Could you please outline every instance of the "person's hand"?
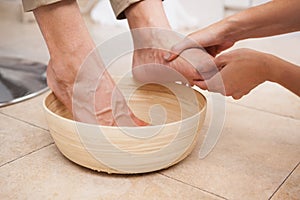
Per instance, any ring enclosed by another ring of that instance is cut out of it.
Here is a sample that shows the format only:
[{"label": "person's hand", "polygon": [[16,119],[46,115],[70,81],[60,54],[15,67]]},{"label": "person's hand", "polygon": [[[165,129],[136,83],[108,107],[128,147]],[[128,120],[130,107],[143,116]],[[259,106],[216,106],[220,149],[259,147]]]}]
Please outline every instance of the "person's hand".
[{"label": "person's hand", "polygon": [[184,52],[181,57],[172,62],[166,62],[164,56],[172,46],[182,39],[179,34],[172,31],[165,15],[161,0],[145,0],[134,4],[125,10],[125,14],[128,20],[132,35],[135,49],[133,59],[133,74],[136,79],[143,82],[161,82],[180,81],[185,83],[188,82],[192,85],[195,80],[202,80],[204,76],[211,76],[213,70],[216,72],[216,67],[213,67],[212,57],[202,50],[198,49],[191,49]]},{"label": "person's hand", "polygon": [[291,0],[288,4],[284,1],[270,1],[261,5],[252,7],[243,11],[230,16],[201,30],[194,32],[181,42],[176,45],[172,48],[173,54],[166,60],[170,61],[176,58],[183,50],[199,46],[205,48],[214,57],[221,52],[231,47],[236,42],[244,39],[264,37],[287,33],[300,30],[300,23],[294,19],[298,19],[300,15],[300,5],[298,0]]},{"label": "person's hand", "polygon": [[210,55],[214,57],[221,52],[233,46],[236,41],[231,35],[232,29],[229,22],[224,20],[217,23],[211,25],[203,29],[197,31],[188,35],[188,36],[178,43],[171,48],[171,54],[166,54],[165,57],[167,61],[171,61],[178,57],[184,50],[192,48],[204,48]]},{"label": "person's hand", "polygon": [[[152,43],[152,47],[146,45],[148,41],[141,41],[144,36],[138,37],[139,41],[134,44],[140,43],[142,46],[136,45],[136,50],[134,51],[133,62],[133,70],[132,70],[134,78],[142,82],[159,82],[159,83],[179,81],[183,83],[187,83],[191,85],[196,81],[207,79],[211,77],[218,71],[214,64],[213,59],[208,53],[200,49],[189,49],[184,51],[176,60],[169,62],[166,61],[163,56],[167,53],[166,48],[167,44],[164,43],[164,40],[160,40],[158,36],[160,34],[164,35],[165,34],[170,38],[172,34],[171,30],[166,34],[166,30],[156,29],[157,33],[155,38],[150,40]],[[155,40],[155,46],[153,44]]]},{"label": "person's hand", "polygon": [[199,81],[195,84],[202,89],[220,93],[227,96],[231,96],[235,99],[239,99],[250,92],[253,89],[260,84],[268,80],[269,80],[270,74],[269,65],[270,55],[249,49],[238,49],[222,54],[215,58],[215,62],[221,73],[218,73],[210,79],[206,81]]}]

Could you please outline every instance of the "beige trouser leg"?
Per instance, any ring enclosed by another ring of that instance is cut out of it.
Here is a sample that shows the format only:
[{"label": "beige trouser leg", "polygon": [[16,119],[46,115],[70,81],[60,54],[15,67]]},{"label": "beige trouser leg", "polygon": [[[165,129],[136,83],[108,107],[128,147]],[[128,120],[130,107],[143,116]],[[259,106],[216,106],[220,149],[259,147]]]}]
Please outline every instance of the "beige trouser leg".
[{"label": "beige trouser leg", "polygon": [[31,11],[41,6],[42,6],[54,3],[61,1],[62,0],[22,0],[23,4],[24,11],[29,12],[27,11]]},{"label": "beige trouser leg", "polygon": [[[125,18],[124,11],[127,8],[132,4],[143,0],[110,0],[113,10],[115,14],[118,19],[123,19]],[[23,1],[23,5],[24,11],[31,11],[38,7],[54,3],[61,1],[62,0],[21,0]]]},{"label": "beige trouser leg", "polygon": [[131,5],[138,2],[143,1],[141,0],[110,0],[110,2],[116,17],[118,18],[116,19],[122,19],[126,18],[124,12],[126,9],[127,8]]}]

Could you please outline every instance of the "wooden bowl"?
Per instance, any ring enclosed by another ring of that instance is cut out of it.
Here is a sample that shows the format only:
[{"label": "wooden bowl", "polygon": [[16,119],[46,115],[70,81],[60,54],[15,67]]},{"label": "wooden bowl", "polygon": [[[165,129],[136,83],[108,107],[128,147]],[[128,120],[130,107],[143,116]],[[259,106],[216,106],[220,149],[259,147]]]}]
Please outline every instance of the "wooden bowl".
[{"label": "wooden bowl", "polygon": [[191,88],[174,83],[161,85],[155,84],[139,85],[133,80],[126,84],[122,84],[120,89],[128,100],[130,107],[139,118],[152,124],[151,126],[141,127],[115,127],[95,125],[78,122],[72,120],[72,115],[56,97],[53,93],[49,94],[44,101],[44,108],[50,132],[58,148],[67,158],[76,163],[85,167],[95,170],[109,173],[126,174],[132,174],[149,172],[167,168],[179,162],[188,156],[193,149],[199,136],[206,114],[206,100],[204,96]]}]

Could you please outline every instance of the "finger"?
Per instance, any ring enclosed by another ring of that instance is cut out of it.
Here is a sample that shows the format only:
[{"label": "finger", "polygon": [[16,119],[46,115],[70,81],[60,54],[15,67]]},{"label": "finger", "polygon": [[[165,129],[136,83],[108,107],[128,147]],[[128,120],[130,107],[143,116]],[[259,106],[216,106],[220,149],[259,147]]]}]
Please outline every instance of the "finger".
[{"label": "finger", "polygon": [[[211,92],[214,92],[219,93],[223,95],[225,95],[226,94],[225,87],[223,82],[221,73],[216,73],[213,77],[208,80],[205,81],[206,87],[207,90]],[[199,88],[201,86],[200,84]]]},{"label": "finger", "polygon": [[232,95],[233,99],[237,100],[243,98],[241,97],[245,96],[250,93],[251,90],[243,90],[241,91],[241,90]]},{"label": "finger", "polygon": [[201,79],[199,79],[201,80],[197,79],[193,81],[198,81],[208,80],[212,78],[218,71],[216,70],[212,70],[208,72],[205,72],[199,73],[201,77]]},{"label": "finger", "polygon": [[222,90],[219,89],[218,85],[214,85],[214,82],[210,80],[206,80],[208,81],[194,81],[194,84],[200,88],[204,90],[207,90],[211,92],[221,93],[222,95]]},{"label": "finger", "polygon": [[218,51],[217,47],[215,46],[211,46],[209,47],[205,47],[206,51],[212,56],[215,57],[217,55]]},{"label": "finger", "polygon": [[193,84],[204,90],[208,90],[207,86],[205,82],[206,81],[194,81]]},{"label": "finger", "polygon": [[175,45],[171,48],[170,52],[166,53],[164,56],[164,58],[165,60],[170,62],[171,61],[178,57],[184,50],[192,48],[196,48],[200,46],[193,40],[187,37],[180,42]]},{"label": "finger", "polygon": [[237,100],[241,99],[244,95],[241,93],[236,93],[232,95],[232,98],[236,100]]},{"label": "finger", "polygon": [[226,55],[224,54],[217,56],[214,60],[214,62],[218,69],[221,70],[227,65]]}]

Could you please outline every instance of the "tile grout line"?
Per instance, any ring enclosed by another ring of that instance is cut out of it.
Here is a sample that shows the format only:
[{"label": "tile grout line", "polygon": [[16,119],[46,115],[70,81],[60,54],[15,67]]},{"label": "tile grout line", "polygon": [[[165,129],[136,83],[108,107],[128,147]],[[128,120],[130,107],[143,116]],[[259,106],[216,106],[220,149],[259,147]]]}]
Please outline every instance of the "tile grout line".
[{"label": "tile grout line", "polygon": [[249,106],[244,105],[237,103],[227,101],[226,103],[227,103],[235,105],[242,107],[244,107],[250,109],[251,109],[262,112],[275,115],[286,118],[298,121],[300,121],[300,119],[295,118],[291,116],[279,114],[277,113],[268,111],[261,109]]},{"label": "tile grout line", "polygon": [[273,193],[268,199],[269,200],[271,200],[274,196],[279,190],[282,186],[290,177],[293,173],[300,165],[300,160],[297,164],[287,176],[283,181],[276,189]]},{"label": "tile grout line", "polygon": [[195,186],[182,181],[169,176],[162,173],[163,172],[158,172],[158,174],[159,174],[173,180],[189,186],[199,190],[201,191],[217,197],[221,198],[225,200],[229,200],[228,199],[224,197],[214,193],[206,190],[204,189],[199,188]]},{"label": "tile grout line", "polygon": [[30,152],[19,157],[9,161],[1,165],[0,164],[0,168],[6,165],[14,162],[29,155],[39,151],[54,144],[54,142],[52,142],[48,144],[34,150]]},{"label": "tile grout line", "polygon": [[0,115],[1,114],[12,119],[14,119],[18,121],[22,122],[37,128],[41,129],[45,131],[50,131],[47,129],[42,127],[26,121],[15,117],[11,115],[4,113],[0,111]]},{"label": "tile grout line", "polygon": [[[299,121],[299,119],[294,118],[290,116],[284,115],[256,108],[228,101],[227,103],[228,103],[242,107],[259,111],[266,113],[272,114],[283,117]],[[209,191],[202,189],[190,184],[186,183],[182,181],[166,175],[160,172],[159,173],[159,174],[173,180],[184,184],[192,187],[199,190],[217,197],[227,200],[228,199],[224,197]],[[40,148],[39,148],[32,151],[19,157],[0,165],[0,168],[6,165],[14,162],[31,154],[39,151],[45,148],[54,144],[54,142],[52,142]],[[292,170],[283,181],[276,189],[273,193],[268,199],[269,200],[271,200],[274,196],[279,190],[282,186],[289,178],[293,173],[300,165],[300,161]],[[0,111],[0,115],[1,114],[12,119],[13,119],[17,120],[37,128],[41,129],[45,131],[49,131],[49,130],[42,127],[34,124],[15,117],[11,115],[4,113]]]}]

